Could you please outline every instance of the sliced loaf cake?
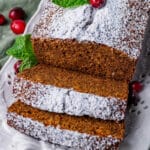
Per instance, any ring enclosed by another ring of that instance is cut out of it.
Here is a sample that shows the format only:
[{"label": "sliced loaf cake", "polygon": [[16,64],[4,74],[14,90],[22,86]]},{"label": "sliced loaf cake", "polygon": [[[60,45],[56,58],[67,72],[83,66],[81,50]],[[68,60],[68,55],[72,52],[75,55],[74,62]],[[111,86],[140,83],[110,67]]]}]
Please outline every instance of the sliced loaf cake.
[{"label": "sliced loaf cake", "polygon": [[65,113],[80,116],[87,115],[92,117],[99,118],[106,120],[123,120],[125,116],[125,112],[127,104],[128,92],[128,83],[126,82],[107,79],[103,79],[98,77],[94,77],[90,75],[79,73],[80,72],[71,71],[59,68],[52,67],[47,65],[40,64],[30,69],[28,69],[23,72],[18,74],[14,81],[13,90],[14,97],[21,100],[23,102],[34,107],[52,112]]},{"label": "sliced loaf cake", "polygon": [[31,107],[19,101],[18,101],[12,105],[8,110],[7,119],[8,117],[8,124],[21,132],[38,139],[62,145],[71,147],[76,149],[89,150],[106,150],[110,149],[113,150],[117,150],[124,136],[124,122],[117,123],[112,121],[106,121],[98,119],[91,118],[86,116],[87,117],[79,117],[71,116],[63,114],[49,113],[51,112],[42,111]]},{"label": "sliced loaf cake", "polygon": [[47,0],[45,8],[38,23],[35,25],[34,30],[32,34],[32,41],[35,53],[40,63],[44,63],[52,65],[59,67],[75,70],[97,76],[119,80],[123,80],[130,81],[132,77],[135,67],[135,62],[140,53],[142,41],[150,7],[149,1],[145,0],[107,0],[105,7],[98,9],[94,8],[89,4],[78,7],[72,8],[63,8],[55,4],[49,0]]}]

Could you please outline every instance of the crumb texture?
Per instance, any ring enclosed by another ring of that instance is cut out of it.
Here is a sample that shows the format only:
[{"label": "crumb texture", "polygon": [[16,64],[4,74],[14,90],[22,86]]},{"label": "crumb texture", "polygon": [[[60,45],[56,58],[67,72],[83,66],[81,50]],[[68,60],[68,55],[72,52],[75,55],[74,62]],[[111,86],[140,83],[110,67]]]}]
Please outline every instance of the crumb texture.
[{"label": "crumb texture", "polygon": [[79,117],[69,115],[65,114],[59,114],[51,112],[43,111],[32,107],[25,104],[20,101],[18,101],[12,105],[9,109],[8,112],[12,112],[22,116],[26,118],[31,118],[31,119],[39,122],[45,124],[43,125],[48,126],[50,125],[55,127],[59,126],[60,129],[65,129],[75,131],[82,133],[87,133],[87,134],[99,136],[106,137],[110,135],[115,138],[122,139],[124,135],[124,122],[105,121],[104,120],[92,118],[87,116]]},{"label": "crumb texture", "polygon": [[96,118],[100,118],[106,120],[115,120],[119,121],[124,119],[125,115],[125,111],[127,106],[128,86],[126,82],[111,80],[107,80],[99,78],[92,77],[92,76],[76,72],[66,70],[58,68],[47,66],[40,64],[17,75],[14,81],[13,90],[13,94],[16,99],[21,99],[21,101],[27,104],[40,109],[45,110],[52,112],[65,113],[72,115],[80,116],[87,115]]},{"label": "crumb texture", "polygon": [[126,54],[125,53],[107,46],[106,45],[98,44],[94,42],[83,42],[79,43],[78,41],[69,39],[53,39],[42,37],[44,38],[33,38],[32,41],[33,46],[35,54],[39,62],[58,67],[65,68],[71,70],[79,71],[84,73],[111,79],[120,80],[130,81],[134,72],[136,60],[133,58],[131,58]]},{"label": "crumb texture", "polygon": [[79,92],[86,93],[94,94],[99,96],[110,97],[115,97],[126,100],[128,96],[128,83],[124,81],[118,81],[109,79],[105,79],[97,77],[93,77],[93,76],[74,71],[53,67],[48,65],[40,64],[36,66],[35,66],[30,69],[28,69],[23,72],[18,74],[17,76],[20,78],[22,78],[33,82],[40,83],[44,85],[52,85],[58,87],[72,89]]},{"label": "crumb texture", "polygon": [[106,97],[98,96],[91,94],[77,92],[71,89],[67,89],[55,87],[51,85],[44,85],[37,83],[18,78],[16,78],[14,82],[13,93],[14,97],[17,99],[21,99],[21,101],[27,104],[37,108],[51,112],[64,113],[77,116],[82,116],[87,115],[96,118],[100,118],[106,120],[115,120],[119,121],[124,119],[125,117],[125,112],[127,105],[127,101],[123,100],[113,97]]},{"label": "crumb texture", "polygon": [[51,142],[52,143],[59,144],[65,146],[72,147],[76,149],[89,150],[93,149],[102,150],[118,150],[119,145],[121,141],[120,139],[117,139],[110,136],[106,137],[93,136],[93,135],[86,134],[80,133],[76,131],[72,131],[63,129],[58,128],[60,127],[47,126],[37,121],[33,120],[29,118],[26,118],[22,116],[15,113],[8,113],[7,116],[7,120],[8,124],[16,129],[21,132],[32,137],[45,141]]}]

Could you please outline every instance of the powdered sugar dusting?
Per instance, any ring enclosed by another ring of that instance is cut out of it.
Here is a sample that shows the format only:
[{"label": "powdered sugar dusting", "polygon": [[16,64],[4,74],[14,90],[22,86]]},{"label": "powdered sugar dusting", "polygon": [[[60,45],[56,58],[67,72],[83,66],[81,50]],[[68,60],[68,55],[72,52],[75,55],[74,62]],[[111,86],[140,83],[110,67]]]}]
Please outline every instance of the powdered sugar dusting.
[{"label": "powdered sugar dusting", "polygon": [[43,36],[48,37],[48,32],[49,34],[48,27],[48,23],[49,25],[52,20],[52,16],[57,12],[57,15],[61,14],[63,10],[61,10],[63,9],[50,2],[50,0],[45,0],[43,8],[44,7],[45,7],[42,13],[41,14],[41,18],[38,23],[39,24],[35,24],[35,26],[33,30],[32,36]]},{"label": "powdered sugar dusting", "polygon": [[68,130],[63,130],[58,127],[55,128],[51,126],[47,126],[47,127],[43,124],[37,121],[34,121],[29,118],[25,118],[21,116],[14,113],[8,113],[7,116],[8,121],[10,125],[15,127],[19,131],[38,139],[40,139],[44,141],[48,141],[53,143],[71,147],[78,149],[87,150],[95,149],[99,150],[103,150],[107,149],[111,147],[111,149],[118,149],[114,147],[117,145],[122,141],[120,139],[114,138],[110,135],[111,136],[105,137],[93,136],[85,133],[81,133]]},{"label": "powdered sugar dusting", "polygon": [[18,77],[16,77],[14,82],[13,89],[13,93],[15,98],[18,99],[27,104],[40,109],[50,111],[50,112],[65,113],[72,115],[80,116],[87,115],[92,117],[99,118],[106,120],[115,120],[119,121],[124,119],[125,115],[125,111],[127,106],[127,102],[126,100],[122,100],[118,98],[112,97],[104,97],[92,94],[79,92],[72,89],[61,88],[50,85],[44,85],[39,83],[35,83]]},{"label": "powdered sugar dusting", "polygon": [[[85,5],[77,8],[67,9],[60,8],[50,2],[47,2],[47,5],[42,15],[39,23],[35,27],[33,33],[33,37],[47,37],[65,39],[75,39],[79,41],[93,41],[99,43],[105,44],[112,47],[123,51],[132,57],[137,57],[141,49],[141,43],[143,39],[145,27],[147,22],[148,16],[148,12],[150,9],[150,0],[107,0],[106,6],[101,9],[96,9],[89,5]],[[44,26],[40,24],[45,24]]]}]

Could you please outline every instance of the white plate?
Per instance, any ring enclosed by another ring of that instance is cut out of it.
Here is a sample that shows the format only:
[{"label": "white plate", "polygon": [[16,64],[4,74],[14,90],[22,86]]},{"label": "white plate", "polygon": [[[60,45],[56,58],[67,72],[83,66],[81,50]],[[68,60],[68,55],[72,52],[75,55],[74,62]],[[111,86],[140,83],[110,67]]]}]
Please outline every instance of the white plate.
[{"label": "white plate", "polygon": [[[38,141],[34,139],[20,133],[12,128],[9,127],[6,122],[6,114],[8,106],[10,106],[14,101],[13,97],[12,96],[12,87],[14,75],[14,71],[13,66],[16,61],[14,58],[10,58],[3,68],[2,69],[0,73],[0,150],[57,150],[57,149],[61,150],[68,149],[65,147],[61,147],[57,145],[50,144],[40,141]],[[150,144],[150,108],[149,110],[150,104],[150,85],[148,81],[150,81],[150,77],[148,76],[147,76],[144,82],[145,84],[145,88],[140,94],[141,99],[137,106],[132,106],[128,115],[127,132],[126,138],[122,144],[120,149],[123,150],[149,150]],[[39,18],[39,16],[41,13],[44,7],[44,0],[42,0],[37,11],[28,24],[25,33],[31,33],[34,25]]]}]

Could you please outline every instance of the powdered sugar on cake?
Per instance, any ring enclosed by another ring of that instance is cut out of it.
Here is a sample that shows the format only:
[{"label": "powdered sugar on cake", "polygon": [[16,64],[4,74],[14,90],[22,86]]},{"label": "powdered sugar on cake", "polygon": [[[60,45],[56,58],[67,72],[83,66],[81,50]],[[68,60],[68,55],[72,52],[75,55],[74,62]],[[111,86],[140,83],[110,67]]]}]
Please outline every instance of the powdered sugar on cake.
[{"label": "powdered sugar on cake", "polygon": [[80,7],[64,9],[57,6],[48,1],[39,22],[35,27],[33,33],[33,37],[45,37],[65,39],[75,39],[79,41],[91,41],[104,44],[123,51],[133,58],[139,56],[139,50],[141,50],[141,44],[143,39],[145,27],[147,22],[148,16],[148,11],[150,8],[150,0],[107,0],[106,6],[101,9],[96,9],[89,5],[85,5]]},{"label": "powdered sugar on cake", "polygon": [[99,118],[106,120],[115,120],[119,121],[124,119],[125,115],[125,111],[127,106],[127,102],[126,100],[122,100],[118,98],[112,97],[104,97],[92,94],[79,92],[72,89],[61,88],[50,85],[43,85],[39,83],[36,83],[16,77],[13,87],[13,93],[15,98],[18,99],[27,104],[40,109],[52,112],[62,113],[66,113],[72,115],[80,116],[87,115],[92,117]]},{"label": "powdered sugar on cake", "polygon": [[60,144],[64,146],[69,146],[73,148],[80,149],[88,150],[95,149],[99,149],[104,150],[109,148],[110,147],[115,147],[116,144],[120,143],[120,140],[111,136],[103,137],[95,136],[84,133],[79,133],[79,132],[62,129],[61,129],[58,127],[54,128],[53,126],[43,126],[45,125],[37,121],[35,121],[29,118],[25,118],[22,116],[18,115],[14,113],[8,113],[7,118],[10,125],[14,127],[21,132],[22,132],[35,138],[40,139],[44,141],[48,141],[54,143]]}]

